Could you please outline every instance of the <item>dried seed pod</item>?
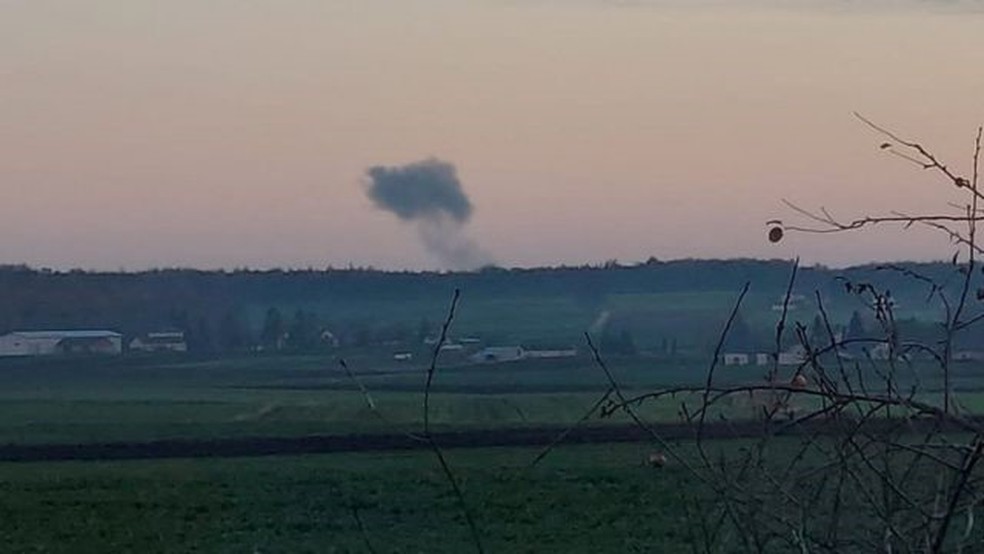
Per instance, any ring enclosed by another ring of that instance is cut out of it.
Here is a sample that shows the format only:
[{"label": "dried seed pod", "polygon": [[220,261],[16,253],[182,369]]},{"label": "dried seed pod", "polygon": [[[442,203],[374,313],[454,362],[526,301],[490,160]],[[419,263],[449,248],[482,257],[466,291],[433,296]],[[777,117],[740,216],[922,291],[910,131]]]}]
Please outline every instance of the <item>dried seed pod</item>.
[{"label": "dried seed pod", "polygon": [[784,233],[782,227],[778,226],[773,226],[768,233],[768,238],[771,243],[776,243],[782,240]]}]

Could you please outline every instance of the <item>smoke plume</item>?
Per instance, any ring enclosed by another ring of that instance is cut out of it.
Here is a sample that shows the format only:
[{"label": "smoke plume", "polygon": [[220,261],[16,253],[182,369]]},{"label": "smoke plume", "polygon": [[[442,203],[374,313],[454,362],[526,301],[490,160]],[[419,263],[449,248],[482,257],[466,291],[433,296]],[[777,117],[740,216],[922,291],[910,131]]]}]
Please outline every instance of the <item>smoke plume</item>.
[{"label": "smoke plume", "polygon": [[377,207],[391,212],[402,220],[414,224],[425,247],[444,264],[453,269],[474,269],[492,262],[489,255],[464,233],[465,228],[473,212],[473,205],[463,190],[455,168],[452,164],[433,158],[401,166],[372,166],[366,172],[368,183],[367,194]]}]

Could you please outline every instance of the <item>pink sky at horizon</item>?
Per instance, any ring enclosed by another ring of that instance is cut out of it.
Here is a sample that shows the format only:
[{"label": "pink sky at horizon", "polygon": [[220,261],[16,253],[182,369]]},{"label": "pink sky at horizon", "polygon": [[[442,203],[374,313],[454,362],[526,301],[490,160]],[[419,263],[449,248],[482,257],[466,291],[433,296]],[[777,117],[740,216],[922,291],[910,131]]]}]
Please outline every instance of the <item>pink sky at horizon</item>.
[{"label": "pink sky at horizon", "polygon": [[851,116],[854,109],[927,145],[955,168],[968,169],[977,125],[984,122],[984,16],[976,12],[908,8],[783,7],[782,3],[705,4],[695,7],[666,2],[458,0],[212,1],[106,0],[83,4],[33,0],[0,3],[0,262],[64,268],[373,266],[418,269],[439,268],[407,225],[374,207],[364,194],[363,173],[368,166],[403,164],[432,156],[454,163],[476,210],[466,232],[507,267],[698,257],[802,258],[804,262],[839,266],[871,260],[948,259],[954,250],[944,235],[891,228],[839,236],[793,236],[776,246],[766,242],[767,219],[798,220],[781,199],[807,207],[825,206],[846,219],[868,213],[939,211],[958,197],[948,184],[877,150],[881,139]]}]

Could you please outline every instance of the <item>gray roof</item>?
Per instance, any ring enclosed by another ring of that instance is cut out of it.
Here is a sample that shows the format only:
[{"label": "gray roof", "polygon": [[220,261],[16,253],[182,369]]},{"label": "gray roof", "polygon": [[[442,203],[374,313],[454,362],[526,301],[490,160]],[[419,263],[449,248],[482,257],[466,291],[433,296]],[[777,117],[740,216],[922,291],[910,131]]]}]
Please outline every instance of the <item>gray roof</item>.
[{"label": "gray roof", "polygon": [[9,334],[24,338],[35,339],[63,339],[70,338],[85,339],[108,338],[119,338],[123,336],[117,332],[106,330],[47,330],[45,331],[16,331]]}]

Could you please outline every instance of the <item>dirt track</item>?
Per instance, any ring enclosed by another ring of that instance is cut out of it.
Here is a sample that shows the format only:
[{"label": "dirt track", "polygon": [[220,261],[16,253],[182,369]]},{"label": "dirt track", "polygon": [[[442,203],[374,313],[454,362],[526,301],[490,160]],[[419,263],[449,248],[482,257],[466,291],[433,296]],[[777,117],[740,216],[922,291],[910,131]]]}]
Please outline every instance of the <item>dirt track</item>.
[{"label": "dirt track", "polygon": [[[360,435],[325,435],[294,437],[251,437],[205,440],[180,439],[139,442],[117,442],[72,444],[0,445],[0,461],[120,460],[137,459],[235,457],[414,449],[427,448],[427,444],[402,434],[364,434]],[[436,433],[433,437],[442,448],[510,446],[541,446],[554,442],[565,429],[556,427],[539,427],[460,431]],[[565,444],[623,442],[651,440],[649,432],[630,425],[577,428],[562,439]],[[714,439],[753,437],[761,435],[762,425],[759,421],[706,424],[703,438]],[[673,440],[694,438],[694,429],[691,425],[676,423],[660,423],[652,427],[662,439]],[[786,430],[786,434],[794,434],[832,431],[831,423],[819,423]],[[872,420],[866,426],[867,432],[888,426],[904,425],[915,431],[913,422],[904,423],[900,420]],[[916,427],[924,427],[931,423],[926,421]]]}]

